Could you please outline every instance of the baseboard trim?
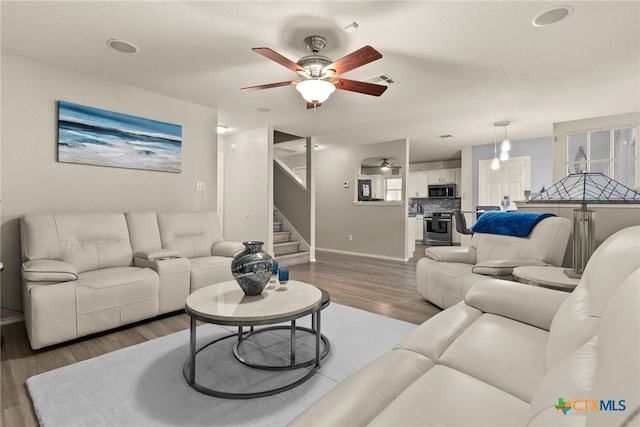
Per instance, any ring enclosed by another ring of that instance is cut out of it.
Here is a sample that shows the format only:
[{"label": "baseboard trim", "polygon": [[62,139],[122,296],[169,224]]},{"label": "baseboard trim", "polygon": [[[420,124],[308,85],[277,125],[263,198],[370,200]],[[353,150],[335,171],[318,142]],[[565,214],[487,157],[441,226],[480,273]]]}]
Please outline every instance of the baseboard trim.
[{"label": "baseboard trim", "polygon": [[0,326],[23,322],[25,317],[21,314],[22,315],[18,315],[4,318],[0,319]]},{"label": "baseboard trim", "polygon": [[389,260],[396,261],[404,262],[408,262],[408,259],[378,255],[374,254],[364,253],[345,251],[335,250],[333,249],[319,248],[317,246],[316,251],[322,251],[341,254],[372,258]]}]

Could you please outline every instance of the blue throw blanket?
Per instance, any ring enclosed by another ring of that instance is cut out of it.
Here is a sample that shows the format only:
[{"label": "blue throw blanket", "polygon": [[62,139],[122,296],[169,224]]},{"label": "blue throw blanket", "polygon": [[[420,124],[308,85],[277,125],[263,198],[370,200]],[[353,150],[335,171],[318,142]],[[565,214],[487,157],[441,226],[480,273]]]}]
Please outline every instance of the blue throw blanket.
[{"label": "blue throw blanket", "polygon": [[470,230],[475,233],[486,233],[524,237],[528,236],[537,223],[545,218],[556,215],[551,213],[537,213],[515,212],[498,212],[491,211],[482,214]]}]

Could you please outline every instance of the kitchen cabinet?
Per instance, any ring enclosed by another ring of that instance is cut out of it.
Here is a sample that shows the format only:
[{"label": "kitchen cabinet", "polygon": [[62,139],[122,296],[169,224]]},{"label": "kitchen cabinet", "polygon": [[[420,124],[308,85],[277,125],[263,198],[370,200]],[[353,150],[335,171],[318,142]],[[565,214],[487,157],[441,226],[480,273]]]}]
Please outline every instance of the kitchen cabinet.
[{"label": "kitchen cabinet", "polygon": [[408,256],[409,258],[413,257],[415,252],[416,246],[415,227],[413,223],[414,218],[410,217],[409,216],[408,227],[408,233],[407,242]]},{"label": "kitchen cabinet", "polygon": [[424,221],[424,215],[416,215],[415,220],[415,241],[417,241],[422,242],[424,237],[423,223]]},{"label": "kitchen cabinet", "polygon": [[431,185],[456,183],[456,196],[460,198],[461,176],[461,168],[455,169],[447,169],[427,171],[418,171],[410,172],[409,175],[407,185],[409,196],[409,198],[428,197],[428,186]]},{"label": "kitchen cabinet", "polygon": [[427,177],[428,185],[441,184],[446,184],[455,183],[455,169],[444,169],[440,170],[431,171],[427,172]]},{"label": "kitchen cabinet", "polygon": [[428,179],[427,172],[410,172],[408,180],[408,190],[410,198],[428,197],[427,186],[428,188]]}]

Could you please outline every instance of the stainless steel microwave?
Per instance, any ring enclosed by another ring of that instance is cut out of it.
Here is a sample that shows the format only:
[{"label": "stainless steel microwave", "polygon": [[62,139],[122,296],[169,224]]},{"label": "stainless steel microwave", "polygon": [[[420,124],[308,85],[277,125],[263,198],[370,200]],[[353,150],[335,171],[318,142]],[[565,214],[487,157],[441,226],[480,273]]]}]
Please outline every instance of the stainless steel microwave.
[{"label": "stainless steel microwave", "polygon": [[428,198],[456,198],[456,184],[438,184],[436,185],[428,185]]}]

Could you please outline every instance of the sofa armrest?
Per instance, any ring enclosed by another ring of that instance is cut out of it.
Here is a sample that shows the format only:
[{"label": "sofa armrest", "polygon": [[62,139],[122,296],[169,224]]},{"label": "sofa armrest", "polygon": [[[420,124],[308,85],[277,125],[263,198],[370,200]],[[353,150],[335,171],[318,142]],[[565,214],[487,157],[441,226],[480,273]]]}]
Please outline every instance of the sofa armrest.
[{"label": "sofa armrest", "polygon": [[46,259],[30,260],[22,264],[22,276],[25,281],[34,282],[60,282],[73,281],[78,279],[78,273],[76,268],[72,265],[63,261]]},{"label": "sofa armrest", "polygon": [[245,249],[244,245],[240,242],[230,241],[220,241],[213,244],[211,250],[211,255],[215,256],[234,257]]},{"label": "sofa armrest", "polygon": [[470,264],[476,264],[476,249],[472,247],[460,246],[438,246],[436,247],[430,247],[424,250],[426,257],[440,262],[454,262]]},{"label": "sofa armrest", "polygon": [[497,279],[486,279],[476,283],[466,294],[464,300],[466,304],[484,312],[505,317],[543,329],[549,330],[552,320],[560,306],[570,293],[520,283]]},{"label": "sofa armrest", "polygon": [[182,257],[177,251],[162,249],[156,250],[146,250],[138,251],[134,253],[134,259],[139,258],[144,260],[155,261],[167,259],[178,258]]},{"label": "sofa armrest", "polygon": [[547,266],[548,264],[542,261],[531,259],[512,259],[510,260],[488,260],[477,263],[472,269],[473,273],[481,274],[491,276],[508,276],[512,275],[513,269],[522,266]]}]

